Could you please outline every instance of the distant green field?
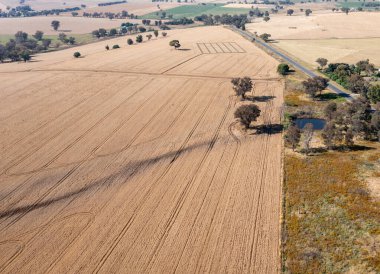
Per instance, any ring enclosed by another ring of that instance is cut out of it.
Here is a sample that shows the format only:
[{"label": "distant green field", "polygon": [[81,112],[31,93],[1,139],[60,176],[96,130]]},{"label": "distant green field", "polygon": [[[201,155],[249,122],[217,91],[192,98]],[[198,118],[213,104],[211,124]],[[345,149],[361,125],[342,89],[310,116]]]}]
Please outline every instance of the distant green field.
[{"label": "distant green field", "polygon": [[[185,17],[190,18],[204,14],[220,15],[225,14],[235,15],[236,14],[247,14],[250,9],[246,8],[228,8],[224,7],[223,8],[224,4],[205,4],[203,5],[200,4],[196,5],[187,5],[165,10],[166,16],[171,15],[176,19]],[[161,19],[161,13],[154,12],[142,16],[142,18],[147,19]]]}]

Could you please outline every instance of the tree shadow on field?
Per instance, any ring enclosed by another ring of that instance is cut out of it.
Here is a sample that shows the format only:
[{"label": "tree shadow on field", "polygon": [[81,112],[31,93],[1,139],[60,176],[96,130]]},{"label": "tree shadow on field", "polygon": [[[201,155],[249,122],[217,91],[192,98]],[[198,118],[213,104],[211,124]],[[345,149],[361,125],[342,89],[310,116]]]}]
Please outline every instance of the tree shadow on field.
[{"label": "tree shadow on field", "polygon": [[320,100],[321,101],[335,100],[336,99],[349,97],[347,95],[334,93],[330,92],[331,93],[324,93],[316,96],[316,98]]},{"label": "tree shadow on field", "polygon": [[269,96],[265,95],[259,96],[246,95],[244,99],[241,100],[243,101],[260,102],[267,102],[274,99],[275,98],[277,97],[275,96]]},{"label": "tree shadow on field", "polygon": [[[212,139],[210,141],[206,142],[197,143],[184,148],[146,159],[136,161],[132,161],[127,165],[116,170],[111,174],[98,179],[79,188],[51,198],[36,203],[32,203],[25,205],[7,209],[0,212],[0,219],[7,218],[17,215],[26,214],[32,211],[50,206],[56,203],[65,201],[69,199],[73,199],[87,192],[91,191],[95,192],[101,190],[101,188],[108,189],[112,186],[120,186],[126,183],[135,176],[140,173],[162,161],[167,160],[167,168],[179,158],[182,153],[192,151],[196,149],[206,148],[211,149],[217,141]],[[47,182],[50,184],[45,187],[50,189],[57,184],[57,179],[54,180],[50,177],[44,177],[32,183],[35,187],[41,184],[47,185],[43,182]],[[64,177],[68,174],[66,173],[61,176]],[[69,174],[72,170],[68,170]],[[74,170],[77,167],[73,167]],[[29,194],[33,196],[33,193]]]},{"label": "tree shadow on field", "polygon": [[262,125],[255,126],[252,128],[256,130],[257,131],[253,134],[277,134],[282,132],[283,130],[283,125],[279,124],[269,124],[265,125],[266,124]]},{"label": "tree shadow on field", "polygon": [[350,146],[344,145],[340,145],[342,146],[336,146],[332,149],[338,151],[364,151],[373,150],[376,148],[360,145],[354,145]]}]

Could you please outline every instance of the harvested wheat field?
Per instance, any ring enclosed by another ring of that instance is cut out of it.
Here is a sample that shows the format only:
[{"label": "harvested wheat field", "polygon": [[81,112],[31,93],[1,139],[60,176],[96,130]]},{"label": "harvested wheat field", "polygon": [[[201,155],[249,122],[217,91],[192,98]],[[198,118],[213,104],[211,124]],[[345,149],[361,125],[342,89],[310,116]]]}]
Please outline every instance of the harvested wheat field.
[{"label": "harvested wheat field", "polygon": [[317,58],[322,57],[327,58],[331,62],[343,62],[351,64],[354,64],[359,61],[368,59],[377,66],[380,66],[380,55],[378,54],[380,47],[380,38],[374,38],[370,39],[328,39],[306,40],[282,40],[275,45],[291,54],[315,67],[319,66],[315,61]]},{"label": "harvested wheat field", "polygon": [[[280,124],[283,85],[276,75],[276,61],[233,32],[220,27],[206,27],[167,32],[169,36],[127,47],[125,37],[112,40],[123,48],[105,51],[103,42],[36,56],[34,63],[0,65],[0,127],[1,137],[0,182],[0,271],[6,273],[72,273],[76,272],[125,273],[192,273],[196,272],[275,273],[279,271],[279,253],[281,181],[281,134],[270,131],[254,134],[244,133],[232,115],[237,105],[245,104],[233,96],[230,80],[232,76],[249,76],[255,79],[254,96],[263,113],[256,125]],[[167,43],[172,39],[179,39],[184,50],[172,50]],[[80,51],[85,58],[73,59],[72,51]]]},{"label": "harvested wheat field", "polygon": [[354,12],[347,15],[344,13],[327,13],[314,13],[310,16],[300,15],[286,16],[285,14],[273,15],[270,21],[265,22],[261,19],[255,19],[253,23],[247,25],[247,29],[252,32],[258,32],[258,34],[266,33],[270,33],[273,39],[317,39],[340,38],[380,38],[380,30],[378,27],[380,23],[380,13],[374,12]]}]

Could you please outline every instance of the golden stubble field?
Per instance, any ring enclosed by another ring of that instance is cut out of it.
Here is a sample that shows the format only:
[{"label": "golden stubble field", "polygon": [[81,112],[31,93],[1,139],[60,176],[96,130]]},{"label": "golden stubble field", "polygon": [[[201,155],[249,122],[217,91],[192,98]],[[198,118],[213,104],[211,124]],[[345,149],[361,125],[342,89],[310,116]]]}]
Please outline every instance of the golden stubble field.
[{"label": "golden stubble field", "polygon": [[304,15],[287,16],[282,14],[280,15],[272,16],[270,21],[266,23],[259,21],[247,25],[248,30],[252,32],[265,33],[270,33],[276,41],[273,45],[289,53],[293,56],[309,64],[314,67],[317,67],[315,60],[320,57],[326,58],[331,62],[338,62],[355,63],[359,61],[368,59],[377,66],[380,66],[380,57],[379,53],[380,45],[380,30],[378,26],[380,23],[380,12],[353,12],[348,14],[340,13],[313,13],[309,18]]},{"label": "golden stubble field", "polygon": [[[250,76],[256,80],[253,95],[271,99],[257,102],[263,112],[257,124],[279,124],[283,100],[283,85],[276,75],[276,61],[233,32],[220,27],[208,27],[169,32],[168,36],[138,45],[127,47],[125,37],[112,40],[122,49],[105,51],[103,42],[37,56],[34,62],[23,64],[5,64],[0,66],[0,129],[1,135],[0,158],[0,271],[4,273],[23,273],[114,272],[133,273],[162,272],[192,273],[196,272],[275,273],[279,271],[281,176],[281,134],[244,134],[233,117],[234,108],[243,103],[233,96],[230,80],[232,76]],[[175,38],[180,40],[184,50],[169,49],[168,42]],[[80,51],[85,58],[73,59],[72,51]]]}]

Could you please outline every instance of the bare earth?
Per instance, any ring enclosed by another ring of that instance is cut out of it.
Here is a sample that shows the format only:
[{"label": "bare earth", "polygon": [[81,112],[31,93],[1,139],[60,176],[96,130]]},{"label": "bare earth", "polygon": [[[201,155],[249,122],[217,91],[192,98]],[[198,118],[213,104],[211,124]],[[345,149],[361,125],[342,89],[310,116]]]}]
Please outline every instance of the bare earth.
[{"label": "bare earth", "polygon": [[[142,44],[126,47],[126,37],[114,39],[122,49],[105,51],[103,42],[38,56],[35,62],[24,64],[0,64],[0,130],[1,134],[0,157],[0,273],[72,273],[76,272],[129,273],[192,273],[196,272],[279,273],[280,204],[281,188],[281,134],[247,134],[242,132],[232,115],[237,105],[244,104],[233,96],[229,77],[246,75],[256,78],[253,96],[275,96],[257,102],[263,112],[257,124],[279,123],[283,94],[283,85],[276,75],[277,62],[236,34],[219,26],[169,32],[169,37],[156,39]],[[179,39],[185,50],[169,49],[169,39]],[[86,57],[77,59],[72,58],[73,51],[79,51]]]}]

